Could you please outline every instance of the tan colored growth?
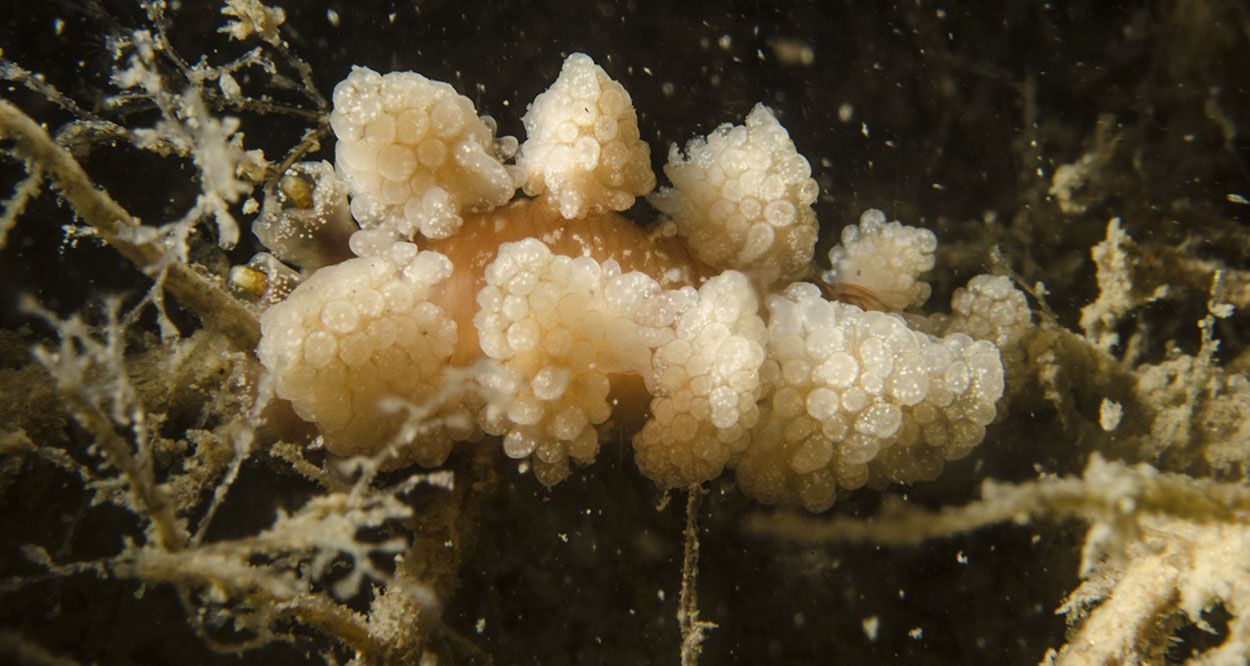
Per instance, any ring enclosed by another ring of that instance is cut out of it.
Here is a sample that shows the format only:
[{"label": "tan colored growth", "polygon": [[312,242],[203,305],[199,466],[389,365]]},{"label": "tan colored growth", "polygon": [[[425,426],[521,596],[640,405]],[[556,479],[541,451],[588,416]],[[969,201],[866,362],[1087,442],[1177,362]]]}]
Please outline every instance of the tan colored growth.
[{"label": "tan colored growth", "polygon": [[[425,465],[441,461],[454,441],[485,432],[499,437],[505,454],[528,461],[542,483],[552,485],[597,456],[602,431],[630,433],[639,470],[666,489],[710,480],[733,467],[743,490],[762,501],[825,509],[841,490],[933,478],[946,460],[967,455],[994,419],[1004,384],[999,349],[1029,323],[1027,304],[1005,278],[978,278],[957,295],[955,315],[930,319],[892,314],[924,303],[930,289],[920,276],[934,265],[934,234],[868,212],[831,254],[830,285],[794,281],[812,279],[817,187],[807,163],[768,107],[757,106],[740,126],[725,125],[671,153],[666,171],[674,185],[653,198],[666,217],[647,232],[617,214],[655,185],[628,94],[585,55],[572,55],[554,84],[534,101],[524,118],[528,135],[515,167],[503,165],[490,127],[449,87],[412,74],[380,74],[357,68],[335,92],[338,168],[352,193],[352,213],[362,225],[348,243],[357,258],[320,270],[264,315],[261,359],[278,378],[279,393],[320,428],[334,454],[377,454],[393,446]],[[434,139],[462,146],[440,160],[424,160],[421,146]],[[413,297],[409,309],[391,310],[381,293],[401,287]],[[511,202],[510,172],[523,180],[529,198]],[[433,214],[423,203],[431,196],[449,198]],[[395,240],[421,231],[420,247]],[[430,429],[414,427],[421,413],[433,420]],[[430,409],[402,408],[425,400]]]}]

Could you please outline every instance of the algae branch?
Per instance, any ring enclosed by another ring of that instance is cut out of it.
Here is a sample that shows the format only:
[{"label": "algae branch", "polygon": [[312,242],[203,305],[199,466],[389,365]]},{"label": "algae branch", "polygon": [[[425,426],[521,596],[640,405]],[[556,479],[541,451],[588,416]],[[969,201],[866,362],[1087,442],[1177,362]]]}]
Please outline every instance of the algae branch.
[{"label": "algae branch", "polygon": [[1247,238],[1250,9],[1229,1],[1130,4],[1009,2],[981,13],[928,3],[695,7],[680,3],[506,5],[115,1],[35,6],[2,19],[0,276],[6,281],[0,342],[0,652],[17,663],[216,661],[367,663],[824,663],[836,659],[898,663],[1241,663],[1250,651],[1246,548],[1250,387],[1246,375]]}]

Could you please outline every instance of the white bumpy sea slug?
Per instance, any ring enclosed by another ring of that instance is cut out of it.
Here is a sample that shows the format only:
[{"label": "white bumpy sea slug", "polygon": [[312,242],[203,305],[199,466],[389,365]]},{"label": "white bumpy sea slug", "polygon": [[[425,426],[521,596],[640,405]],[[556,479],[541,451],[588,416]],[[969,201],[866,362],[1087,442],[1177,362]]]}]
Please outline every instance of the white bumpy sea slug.
[{"label": "white bumpy sea slug", "polygon": [[529,196],[545,195],[565,219],[574,219],[608,211],[623,211],[633,206],[636,196],[645,195],[655,187],[655,177],[650,167],[650,148],[640,139],[635,111],[627,91],[585,54],[573,54],[565,61],[556,83],[536,98],[523,118],[527,138],[517,158],[517,164],[524,176],[523,188]]},{"label": "white bumpy sea slug", "polygon": [[[257,355],[276,378],[277,394],[291,401],[298,415],[317,424],[329,448],[340,455],[368,453],[389,445],[403,423],[402,412],[386,409],[386,398],[397,398],[417,405],[430,404],[445,390],[446,365],[457,339],[457,326],[430,299],[431,291],[453,274],[450,262],[441,254],[419,251],[412,243],[396,242],[379,255],[354,258],[315,272],[283,301],[268,308],[261,320],[262,336]],[[472,437],[474,420],[463,404],[454,403],[440,425],[428,427],[417,437],[397,448],[401,458],[430,466],[441,464],[451,450],[451,441]]]},{"label": "white bumpy sea slug", "polygon": [[[1005,277],[979,276],[955,294],[951,315],[901,314],[922,306],[931,292],[922,275],[933,268],[936,239],[930,231],[889,222],[875,209],[844,231],[821,283],[813,263],[818,189],[810,168],[772,111],[760,104],[740,126],[724,125],[670,153],[665,171],[672,185],[651,196],[664,216],[645,230],[617,214],[654,188],[655,179],[628,92],[585,54],[572,54],[552,87],[537,98],[523,117],[528,137],[509,166],[517,142],[494,137],[494,124],[451,88],[413,73],[380,74],[358,67],[334,91],[335,171],[307,167],[306,175],[345,182],[357,230],[347,244],[355,258],[319,268],[322,258],[342,251],[342,232],[315,236],[334,203],[318,199],[313,214],[266,213],[265,239],[301,239],[296,253],[282,240],[278,258],[310,257],[303,282],[263,313],[259,358],[274,376],[277,393],[320,429],[330,453],[381,456],[389,466],[440,464],[458,442],[492,435],[509,457],[529,460],[540,482],[551,486],[594,459],[607,432],[630,432],[638,469],[665,489],[702,483],[732,468],[743,491],[760,501],[824,511],[842,491],[934,478],[945,461],[965,456],[983,439],[1005,393],[1001,354],[1032,324],[1025,297]],[[319,252],[307,243],[309,233],[336,247]],[[530,197],[512,201],[517,185]],[[317,193],[336,192],[330,180]]]},{"label": "white bumpy sea slug", "polygon": [[686,146],[686,157],[673,145],[664,171],[674,185],[652,199],[659,210],[669,215],[694,254],[700,260],[717,269],[736,269],[755,277],[762,285],[771,286],[805,277],[810,270],[813,249],[817,238],[817,221],[812,206],[819,192],[806,159],[802,157],[770,109],[762,105],[755,106],[742,126],[721,125],[706,137],[692,139]]},{"label": "white bumpy sea slug", "polygon": [[651,416],[633,441],[637,463],[644,474],[665,486],[676,487],[710,479],[720,474],[729,460],[743,451],[750,442],[750,430],[756,425],[761,387],[759,369],[765,358],[766,328],[758,313],[758,300],[746,276],[735,271],[727,271],[706,281],[697,293],[697,299],[677,319],[673,338],[657,349],[652,360]]},{"label": "white bumpy sea slug", "polygon": [[944,460],[961,458],[983,439],[985,426],[996,417],[995,405],[1004,392],[1003,375],[997,347],[958,332],[939,338],[909,328],[901,316],[825,300],[815,284],[797,283],[769,299],[769,354],[762,374],[771,389],[757,437],[735,470],[744,492],[767,503],[799,503],[816,512],[833,504],[835,489],[932,479],[940,472]]},{"label": "white bumpy sea slug", "polygon": [[899,311],[923,305],[930,295],[930,285],[921,279],[922,274],[932,269],[935,263],[934,253],[937,246],[936,236],[927,229],[906,226],[897,221],[887,223],[883,212],[875,209],[864,212],[858,225],[848,225],[842,230],[841,243],[831,249],[828,256],[832,269],[823,275],[826,282],[870,286],[877,301],[888,310]]},{"label": "white bumpy sea slug", "polygon": [[471,100],[459,94],[447,83],[431,81],[416,73],[399,72],[382,75],[368,68],[356,67],[333,91],[334,107],[329,119],[336,136],[336,166],[351,190],[351,212],[362,228],[384,227],[407,239],[418,233],[431,238],[445,238],[458,230],[464,211],[491,209],[510,200],[516,189],[515,174],[501,163],[516,150],[516,140],[506,136],[496,142],[494,120],[478,117]]}]

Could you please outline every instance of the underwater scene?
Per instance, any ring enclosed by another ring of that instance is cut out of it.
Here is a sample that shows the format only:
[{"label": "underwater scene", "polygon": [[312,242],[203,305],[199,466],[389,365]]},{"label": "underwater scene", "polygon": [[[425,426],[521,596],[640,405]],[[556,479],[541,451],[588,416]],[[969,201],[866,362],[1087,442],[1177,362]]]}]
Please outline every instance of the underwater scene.
[{"label": "underwater scene", "polygon": [[1250,664],[1250,133],[1250,5],[1241,0],[929,2],[550,0],[517,3],[426,0],[53,0],[7,6],[0,18],[0,663],[27,664],[1187,664]]}]

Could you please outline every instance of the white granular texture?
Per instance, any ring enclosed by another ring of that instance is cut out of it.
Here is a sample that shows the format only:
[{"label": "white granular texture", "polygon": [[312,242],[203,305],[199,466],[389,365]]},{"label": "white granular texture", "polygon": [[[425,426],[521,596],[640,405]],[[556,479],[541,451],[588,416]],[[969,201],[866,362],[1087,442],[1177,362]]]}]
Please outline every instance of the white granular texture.
[{"label": "white granular texture", "polygon": [[800,504],[812,511],[823,511],[835,501],[836,490],[932,479],[940,472],[944,461],[963,457],[984,438],[985,428],[996,416],[996,403],[1003,393],[1003,372],[996,346],[958,333],[940,339],[909,328],[901,316],[880,312],[866,312],[853,305],[825,301],[814,284],[794,283],[783,294],[768,297],[769,329],[768,357],[759,371],[770,392],[762,403],[760,423],[736,468],[738,481],[745,493],[765,503]]},{"label": "white granular texture", "polygon": [[597,429],[611,414],[608,398],[611,374],[624,373],[646,376],[650,371],[651,350],[673,338],[673,321],[693,297],[693,289],[665,293],[653,279],[640,272],[622,274],[615,260],[599,265],[593,258],[554,255],[544,243],[533,238],[502,245],[496,258],[485,270],[485,285],[477,295],[479,310],[474,319],[482,350],[490,360],[479,373],[487,402],[482,421],[484,431],[504,436],[504,453],[518,459],[533,456],[534,470],[541,482],[550,486],[568,476],[570,458],[581,463],[591,463],[599,448]]},{"label": "white granular texture", "polygon": [[1024,336],[1032,326],[1031,312],[1024,293],[1015,287],[1008,276],[983,274],[973,277],[966,286],[955,291],[951,301],[952,313],[947,320],[947,331],[962,332],[976,339],[989,341],[1004,349]]},{"label": "white granular texture", "polygon": [[635,458],[641,471],[664,488],[678,488],[718,477],[726,465],[750,443],[749,431],[760,415],[756,404],[761,390],[759,368],[764,359],[767,330],[759,314],[755,291],[744,274],[728,271],[707,281],[698,291],[698,301],[678,318],[675,338],[655,350],[651,409],[652,415],[634,439]]},{"label": "white granular texture", "polygon": [[259,360],[275,376],[277,396],[289,400],[300,417],[316,424],[331,452],[340,455],[375,455],[395,442],[400,463],[414,460],[428,467],[442,463],[455,440],[468,438],[473,432],[473,417],[461,404],[441,405],[437,420],[416,431],[411,441],[393,442],[405,424],[405,416],[385,407],[386,398],[397,398],[422,406],[444,392],[444,369],[457,338],[456,324],[428,300],[430,291],[451,274],[452,265],[441,253],[419,252],[413,244],[399,241],[377,256],[355,258],[315,272],[283,301],[270,307],[260,318],[262,336],[258,351]]},{"label": "white granular texture", "polygon": [[955,290],[951,300],[951,315],[934,319],[943,320],[945,333],[964,333],[975,339],[989,341],[999,348],[1008,383],[1007,393],[1010,398],[1023,384],[1027,362],[1024,346],[1021,341],[1033,326],[1032,315],[1025,294],[1014,285],[1008,276],[983,274],[973,277],[966,286]]},{"label": "white granular texture", "polygon": [[801,278],[808,272],[818,231],[813,206],[819,191],[806,159],[798,153],[786,130],[780,125],[769,108],[757,104],[741,126],[721,125],[705,138],[695,138],[687,144],[685,157],[674,144],[664,169],[674,187],[653,196],[653,203],[671,218],[697,258],[715,268],[740,270],[766,286]]},{"label": "white granular texture", "polygon": [[881,210],[871,209],[862,214],[859,225],[848,225],[842,229],[841,243],[830,250],[828,254],[832,269],[823,276],[829,282],[848,283],[867,288],[890,310],[899,311],[924,304],[931,292],[931,286],[919,277],[934,267],[937,239],[930,230],[903,225],[896,221],[887,223],[885,215]]},{"label": "white granular texture", "polygon": [[650,165],[650,148],[640,137],[635,112],[628,92],[585,54],[575,53],[567,58],[557,79],[551,87],[536,98],[523,117],[527,137],[518,154],[517,164],[524,176],[524,191],[533,197],[546,193],[564,218],[575,219],[610,211],[623,211],[633,206],[636,197],[649,193],[655,187],[655,177]]},{"label": "white granular texture", "polygon": [[524,117],[526,138],[516,162],[525,178],[525,193],[534,196],[546,193],[562,217],[570,221],[603,212],[627,210],[636,198],[655,188],[655,175],[651,171],[651,149],[640,139],[634,107],[628,92],[586,54],[571,54],[565,61],[555,82],[532,102]]},{"label": "white granular texture", "polygon": [[495,141],[493,119],[479,118],[470,99],[456,93],[448,83],[432,81],[411,71],[381,75],[368,68],[354,67],[349,76],[335,87],[330,122],[337,138],[336,166],[352,189],[351,212],[363,228],[387,227],[406,240],[418,232],[430,238],[446,238],[461,226],[461,213],[470,210],[488,210],[508,202],[517,188],[513,174],[502,163],[515,148],[515,140],[508,136]]}]

